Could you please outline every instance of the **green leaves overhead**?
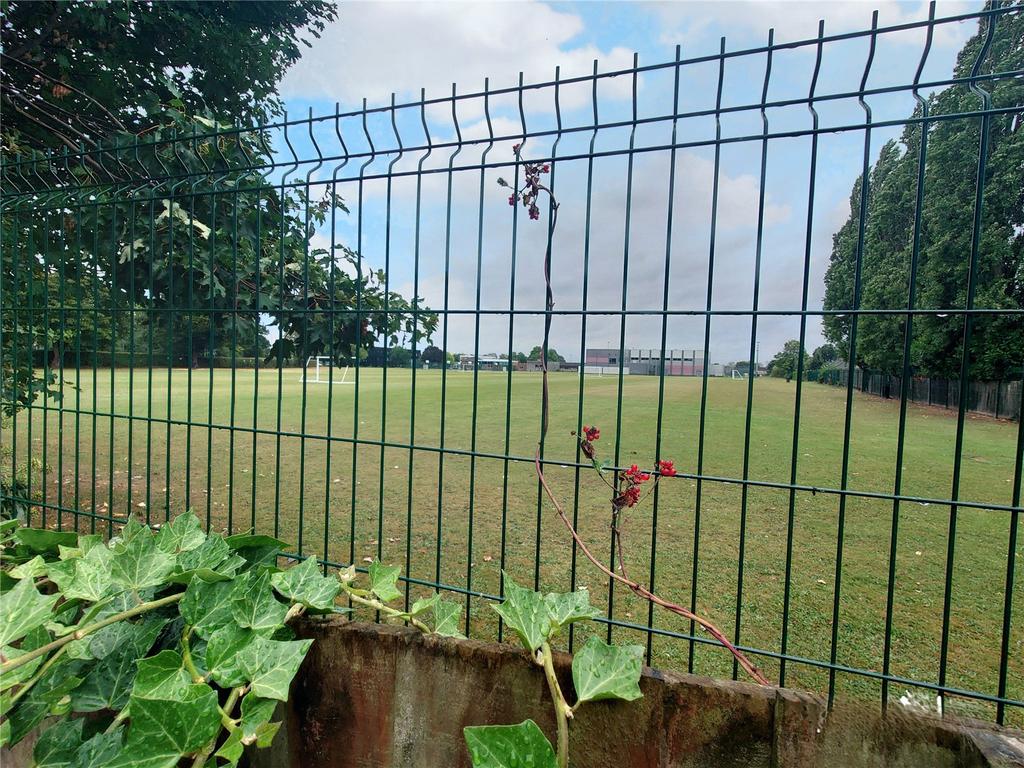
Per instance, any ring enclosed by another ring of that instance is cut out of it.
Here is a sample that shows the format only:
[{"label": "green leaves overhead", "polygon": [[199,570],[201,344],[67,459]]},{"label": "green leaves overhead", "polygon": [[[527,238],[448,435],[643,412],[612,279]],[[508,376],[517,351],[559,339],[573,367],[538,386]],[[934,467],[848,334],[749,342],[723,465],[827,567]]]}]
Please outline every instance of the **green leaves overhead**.
[{"label": "green leaves overhead", "polygon": [[614,646],[605,643],[592,635],[583,648],[575,653],[572,664],[573,682],[579,702],[611,699],[634,700],[642,696],[638,683],[641,676],[644,650],[640,645]]},{"label": "green leaves overhead", "polygon": [[323,577],[315,557],[310,557],[299,564],[285,571],[273,574],[271,578],[272,586],[283,596],[312,609],[323,611],[332,610],[334,600],[341,588],[337,579]]},{"label": "green leaves overhead", "polygon": [[557,768],[556,755],[545,735],[533,720],[528,720],[516,725],[471,726],[464,729],[464,735],[474,768]]},{"label": "green leaves overhead", "polygon": [[7,645],[23,637],[32,630],[44,624],[50,617],[53,608],[60,595],[41,595],[30,578],[17,581],[16,585],[0,596],[0,646]]},{"label": "green leaves overhead", "polygon": [[399,598],[403,595],[397,587],[397,582],[400,572],[400,566],[385,566],[376,560],[369,565],[368,572],[371,583],[370,590],[385,603]]}]

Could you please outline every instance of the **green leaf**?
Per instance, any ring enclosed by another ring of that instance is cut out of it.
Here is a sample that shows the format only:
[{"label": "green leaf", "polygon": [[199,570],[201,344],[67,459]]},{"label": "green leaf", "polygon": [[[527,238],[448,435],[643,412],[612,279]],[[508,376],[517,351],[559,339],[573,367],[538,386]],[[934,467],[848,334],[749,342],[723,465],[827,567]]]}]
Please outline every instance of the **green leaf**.
[{"label": "green leaf", "polygon": [[156,542],[159,549],[168,554],[177,554],[195,549],[206,541],[206,534],[202,529],[199,519],[191,512],[180,515],[170,522],[162,527],[156,537]]},{"label": "green leaf", "polygon": [[194,575],[179,605],[179,610],[182,617],[202,637],[208,639],[213,632],[234,620],[233,603],[236,587],[242,586],[235,582],[207,582]]},{"label": "green leaf", "polygon": [[70,768],[105,768],[122,749],[123,729],[120,728],[110,733],[98,733],[81,745]]},{"label": "green leaf", "polygon": [[386,603],[399,598],[403,595],[396,585],[401,570],[401,566],[385,566],[376,560],[369,565],[368,572],[371,583],[370,589],[381,601]]},{"label": "green leaf", "polygon": [[260,697],[286,701],[291,682],[313,640],[283,641],[271,640],[257,636],[240,653],[241,658],[240,663],[245,674],[251,684],[250,693]]},{"label": "green leaf", "polygon": [[[20,649],[9,646],[2,647],[2,654],[5,659],[11,660],[38,648],[50,642],[50,636],[44,627],[40,626],[27,633],[20,645]],[[14,685],[24,682],[32,677],[45,660],[45,656],[41,656],[25,664],[0,676],[0,691],[6,690]]]},{"label": "green leaf", "polygon": [[579,652],[574,655],[572,666],[573,682],[579,702],[614,698],[631,701],[641,697],[642,693],[638,684],[642,672],[643,647],[638,645],[618,646],[608,645],[593,635]]},{"label": "green leaf", "polygon": [[49,570],[49,575],[65,597],[71,599],[80,599],[95,603],[114,591],[111,568],[112,553],[104,546],[94,546],[85,551],[83,555],[51,564]]},{"label": "green leaf", "polygon": [[271,584],[282,595],[309,608],[320,610],[330,610],[341,587],[337,579],[324,577],[321,572],[315,557],[310,557],[300,564],[281,572],[275,573],[271,576]]},{"label": "green leaf", "polygon": [[0,596],[0,615],[3,619],[0,623],[0,646],[7,645],[21,638],[50,619],[53,608],[60,595],[43,595],[39,593],[31,579],[22,579],[15,586]]},{"label": "green leaf", "polygon": [[550,593],[545,596],[545,602],[552,625],[552,633],[576,621],[592,619],[600,615],[602,612],[589,604],[589,591],[581,589],[570,593]]},{"label": "green leaf", "polygon": [[[146,528],[143,533],[134,533],[130,537],[111,545],[110,575],[115,584],[129,590],[136,590],[161,584],[172,571],[175,565],[174,556],[160,550],[157,546],[155,539]],[[128,533],[128,525],[123,533]]]},{"label": "green leaf", "polygon": [[137,672],[136,661],[149,651],[167,620],[154,617],[135,624],[121,622],[127,629],[116,647],[85,673],[82,684],[71,693],[72,705],[77,712],[88,712],[109,709],[121,709],[128,701]]},{"label": "green leaf", "polygon": [[276,734],[280,727],[280,722],[264,723],[258,726],[255,733],[256,745],[259,748],[265,748],[271,745]]},{"label": "green leaf", "polygon": [[58,663],[51,667],[9,714],[6,721],[10,728],[10,744],[16,744],[45,718],[53,710],[59,706],[83,680],[75,674],[80,668],[82,663],[72,661]]},{"label": "green leaf", "polygon": [[[150,765],[175,765],[177,759],[196,752],[210,742],[222,730],[216,692],[205,683],[188,686],[180,695],[173,698],[153,698],[133,695],[130,702],[131,722],[124,750],[112,764],[117,766]],[[165,762],[171,756],[175,756],[175,762]]]},{"label": "green leaf", "polygon": [[56,531],[32,528],[19,528],[14,533],[16,540],[36,554],[59,554],[59,546],[73,547],[77,546],[78,538],[77,533],[70,531]]},{"label": "green leaf", "polygon": [[167,649],[152,657],[139,659],[132,694],[149,698],[179,698],[185,694],[186,690],[192,683],[191,677],[184,668],[182,656],[178,652]]},{"label": "green leaf", "polygon": [[246,563],[245,559],[234,553],[220,534],[211,534],[201,545],[194,549],[179,554],[174,572],[167,578],[170,582],[188,584],[194,574],[206,581],[228,580]]},{"label": "green leaf", "polygon": [[439,597],[433,606],[434,624],[434,633],[439,635],[460,638],[466,637],[460,631],[462,615],[462,606],[458,602],[446,600]]},{"label": "green leaf", "polygon": [[464,728],[464,735],[474,768],[557,768],[556,755],[549,741],[533,720],[527,720],[517,725],[471,726]]},{"label": "green leaf", "polygon": [[542,594],[519,586],[506,574],[506,596],[504,602],[498,605],[491,605],[494,609],[516,633],[526,649],[533,653],[548,637],[551,630],[551,622],[546,601]]},{"label": "green leaf", "polygon": [[46,562],[41,555],[36,555],[30,560],[7,571],[14,579],[34,579],[39,576],[45,575],[47,568]]},{"label": "green leaf", "polygon": [[235,534],[225,538],[225,542],[229,545],[229,547],[236,550],[257,547],[263,547],[272,546],[279,550],[283,550],[291,546],[288,543],[270,536],[255,534]]},{"label": "green leaf", "polygon": [[239,627],[233,623],[223,627],[212,634],[207,643],[205,657],[206,668],[213,680],[223,687],[233,687],[241,685],[247,681],[246,672],[242,665],[243,651],[258,637],[253,630]]},{"label": "green leaf", "polygon": [[270,586],[270,573],[265,571],[257,575],[250,572],[244,581],[239,580],[233,592],[232,603],[232,611],[235,621],[242,627],[247,627],[257,630],[273,630],[283,625],[289,607],[277,600]]},{"label": "green leaf", "polygon": [[413,604],[409,613],[410,616],[416,616],[434,607],[434,606],[440,598],[440,593],[435,593],[429,597],[417,599]]},{"label": "green leaf", "polygon": [[70,768],[82,743],[82,733],[84,721],[80,719],[68,719],[59,722],[44,731],[40,737],[33,751],[33,758],[36,768]]},{"label": "green leaf", "polygon": [[242,699],[241,706],[241,725],[240,729],[243,741],[250,744],[256,739],[259,728],[268,722],[275,712],[279,702],[273,699],[262,698],[249,694]]},{"label": "green leaf", "polygon": [[228,737],[215,753],[215,756],[220,758],[225,761],[227,766],[235,766],[241,758],[244,752],[244,746],[242,742],[242,734],[241,729],[236,729],[230,733]]}]

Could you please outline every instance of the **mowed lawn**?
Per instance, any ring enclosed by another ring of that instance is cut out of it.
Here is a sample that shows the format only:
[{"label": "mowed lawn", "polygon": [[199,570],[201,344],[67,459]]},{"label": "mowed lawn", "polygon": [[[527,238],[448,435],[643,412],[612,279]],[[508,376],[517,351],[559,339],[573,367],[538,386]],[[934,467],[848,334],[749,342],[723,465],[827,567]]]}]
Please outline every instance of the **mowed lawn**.
[{"label": "mowed lawn", "polygon": [[[501,563],[518,582],[568,590],[573,552],[567,532],[538,493],[531,459],[539,432],[540,374],[506,373],[416,371],[414,401],[410,370],[362,369],[358,385],[304,384],[299,370],[230,370],[135,370],[82,371],[59,409],[35,410],[31,423],[33,489],[51,506],[45,523],[58,524],[57,506],[122,517],[128,509],[155,522],[191,507],[214,528],[277,533],[301,551],[341,563],[375,557],[404,566],[409,577],[497,595]],[[653,506],[650,501],[627,516],[625,533],[630,571],[648,581],[654,554],[654,587],[669,597],[688,604],[697,559],[697,607],[730,633],[735,630],[740,546],[744,544],[740,643],[780,651],[790,491],[749,485],[744,510],[742,485],[719,479],[744,477],[747,381],[712,379],[708,384],[698,530],[697,480],[681,477],[663,483],[658,500],[656,541],[652,542]],[[959,508],[953,552],[948,686],[995,694],[997,687],[1011,512]],[[950,505],[905,502],[900,505],[896,553],[891,674],[935,683],[938,679]],[[850,496],[845,505],[837,664],[876,671],[882,670],[893,502]],[[787,654],[820,661],[830,660],[840,501],[838,494],[800,491],[794,497],[792,568]],[[586,377],[582,420],[601,427],[600,448],[606,458],[650,467],[658,435],[659,379],[625,376],[620,397],[617,377]],[[840,487],[846,389],[805,383],[800,420],[796,483],[823,488]],[[795,384],[769,378],[754,382],[747,475],[751,480],[788,484],[791,472]],[[940,500],[952,492],[956,412],[909,406],[902,493]],[[959,499],[1005,505],[1011,502],[1017,424],[970,416],[965,429]],[[899,403],[855,395],[847,487],[858,491],[893,492]],[[702,380],[674,377],[664,382],[660,452],[686,474],[697,470]],[[555,463],[546,473],[597,553],[609,551],[608,492],[590,470],[577,471]],[[580,385],[575,375],[553,373],[551,426],[545,456],[572,462]],[[1019,537],[1007,696],[1024,700],[1024,537]],[[691,645],[674,637],[653,636],[652,664],[686,670]],[[699,674],[730,675],[732,662],[720,649],[697,643],[691,663]],[[810,664],[789,663],[785,683],[824,691],[829,672]],[[647,625],[648,607],[616,590],[610,613],[617,621]],[[836,693],[847,698],[880,697],[880,681],[840,673]],[[581,557],[575,585],[589,587],[594,603],[609,608],[608,583]],[[496,636],[497,618],[482,599],[469,600],[471,635]],[[2,438],[6,447],[16,435],[16,459],[25,468],[30,419],[23,413]],[[661,612],[652,615],[656,629],[687,633],[689,624]],[[646,643],[646,633],[616,626],[615,641]],[[953,700],[946,706],[988,717],[993,707]],[[762,655],[757,662],[771,675],[779,675],[778,661]],[[81,517],[78,528],[106,530],[106,521]],[[1024,711],[1010,709],[1010,723],[1024,724]],[[59,524],[72,528],[77,520],[65,511]],[[900,696],[908,687],[894,682],[892,692]]]}]

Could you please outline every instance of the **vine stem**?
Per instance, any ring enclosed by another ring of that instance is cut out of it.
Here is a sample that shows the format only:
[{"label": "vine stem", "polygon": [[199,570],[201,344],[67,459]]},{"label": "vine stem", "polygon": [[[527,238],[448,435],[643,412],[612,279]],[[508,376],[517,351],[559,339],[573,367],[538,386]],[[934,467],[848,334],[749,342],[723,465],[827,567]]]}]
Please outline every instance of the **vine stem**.
[{"label": "vine stem", "polygon": [[60,649],[49,659],[45,662],[34,676],[23,684],[15,694],[13,694],[8,705],[9,709],[13,707],[45,674],[60,658],[66,650],[66,645]]},{"label": "vine stem", "polygon": [[180,601],[186,593],[182,592],[156,600],[142,603],[128,610],[110,616],[93,624],[81,628],[36,649],[0,664],[0,674],[9,672],[20,667],[29,662],[52,651],[60,649],[72,641],[81,639],[107,626]]},{"label": "vine stem", "polygon": [[553,664],[553,655],[549,643],[544,641],[540,648],[542,664],[555,710],[557,726],[557,758],[559,768],[568,768],[568,753],[569,749],[568,736],[568,720],[572,715],[573,710],[567,703],[562,692],[556,676]]},{"label": "vine stem", "polygon": [[349,598],[362,605],[373,608],[393,618],[401,618],[408,621],[415,627],[424,634],[431,634],[432,630],[425,624],[419,620],[405,612],[393,608],[375,599],[364,597],[357,593],[362,590],[356,590],[343,584],[343,589]]},{"label": "vine stem", "polygon": [[542,185],[538,188],[546,192],[550,200],[550,215],[543,267],[546,297],[543,341],[541,359],[542,389],[541,432],[535,453],[535,470],[541,486],[577,545],[586,557],[606,576],[624,585],[639,597],[698,624],[732,654],[738,663],[754,680],[763,685],[771,685],[767,679],[739,648],[735,646],[720,629],[711,622],[683,606],[660,597],[638,582],[625,575],[624,558],[621,547],[621,539],[617,529],[613,530],[613,535],[619,545],[619,558],[621,574],[608,567],[592,553],[566,514],[563,506],[557,499],[545,477],[541,457],[541,451],[547,434],[549,421],[549,394],[547,350],[549,345],[554,300],[551,279],[551,266],[553,239],[559,205],[550,189]]}]

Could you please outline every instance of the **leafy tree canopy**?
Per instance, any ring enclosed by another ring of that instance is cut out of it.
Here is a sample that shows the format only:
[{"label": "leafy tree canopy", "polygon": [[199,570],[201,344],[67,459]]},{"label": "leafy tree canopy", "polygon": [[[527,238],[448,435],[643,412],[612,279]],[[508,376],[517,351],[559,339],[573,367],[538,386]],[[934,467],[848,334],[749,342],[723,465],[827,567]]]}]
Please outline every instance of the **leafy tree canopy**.
[{"label": "leafy tree canopy", "polygon": [[[527,358],[530,361],[540,361],[542,357],[543,351],[542,346],[534,346]],[[565,358],[558,354],[556,350],[550,347],[547,352],[547,358],[548,362],[565,362]]]},{"label": "leafy tree canopy", "polygon": [[[927,124],[927,145],[914,308],[940,310],[967,307],[982,120],[973,118],[938,120]],[[864,237],[861,252],[861,309],[904,309],[908,306],[922,132],[921,123],[908,124],[900,140],[886,143],[869,175]],[[1024,308],[1024,140],[1019,111],[990,116],[977,264],[974,275],[974,307],[1013,310]],[[1019,315],[987,315],[973,318],[969,360],[972,379],[997,380],[1012,376],[1024,360],[1024,323]],[[964,337],[964,315],[953,312],[914,316],[910,364],[915,374],[942,377],[959,376]],[[1024,14],[1010,13],[981,19],[979,32],[960,50],[954,76],[968,78],[983,52],[990,23],[996,24],[991,45],[978,70],[981,75],[1017,70],[1024,66]],[[825,281],[824,308],[831,310],[851,309],[858,303],[855,288],[863,178],[856,181],[850,198],[850,217],[833,237],[833,247]],[[863,315],[858,319],[856,365],[891,374],[901,373],[907,315]],[[928,98],[928,115],[950,115],[981,109],[979,95],[965,85],[954,85]],[[994,107],[1018,106],[1024,102],[1024,84],[1019,77],[984,81],[981,87],[990,93]],[[824,318],[825,335],[844,358],[849,356],[851,315],[831,315]],[[925,114],[919,105],[914,117]]]},{"label": "leafy tree canopy", "polygon": [[208,111],[250,125],[282,111],[275,89],[283,73],[300,58],[301,48],[337,17],[336,5],[326,0],[277,0],[273,2],[228,2],[105,0],[85,3],[56,0],[4,0],[0,5],[4,19],[0,29],[3,52],[2,91],[5,144],[41,148],[89,146],[117,131],[136,133],[156,123],[164,105],[192,114]]},{"label": "leafy tree canopy", "polygon": [[802,348],[798,340],[793,339],[786,342],[782,350],[776,354],[767,367],[770,375],[774,377],[783,377],[788,380],[796,376],[801,357],[803,358],[803,364],[805,371],[808,365],[809,357]]}]

